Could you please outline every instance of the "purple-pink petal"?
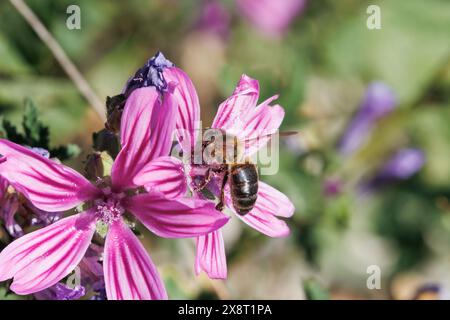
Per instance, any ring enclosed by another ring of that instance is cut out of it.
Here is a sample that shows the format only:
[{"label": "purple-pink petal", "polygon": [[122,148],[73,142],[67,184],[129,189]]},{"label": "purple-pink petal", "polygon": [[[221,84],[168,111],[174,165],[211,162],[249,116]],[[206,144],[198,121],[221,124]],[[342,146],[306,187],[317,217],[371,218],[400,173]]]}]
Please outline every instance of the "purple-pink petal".
[{"label": "purple-pink petal", "polygon": [[287,218],[291,217],[294,214],[295,208],[293,204],[286,195],[273,187],[265,183],[260,181],[258,184],[258,196],[256,204],[255,204],[259,209],[276,216]]},{"label": "purple-pink petal", "polygon": [[108,300],[146,300],[167,299],[167,294],[165,290],[164,285],[157,270],[143,246],[130,229],[126,226],[122,220],[117,220],[111,224],[107,236],[105,246],[104,262],[103,266],[105,279],[106,292]]},{"label": "purple-pink petal", "polygon": [[378,120],[392,112],[396,106],[397,101],[394,90],[383,82],[372,82],[367,88],[362,102],[358,111],[350,122],[339,143],[338,148],[342,155],[349,155],[356,151],[363,143]]},{"label": "purple-pink petal", "polygon": [[12,291],[18,294],[28,294],[43,290],[55,284],[70,273],[78,264],[83,257],[90,243],[95,231],[95,216],[90,212],[86,212],[75,215],[63,219],[51,225],[28,234],[16,240],[6,247],[0,254],[0,282],[12,278],[13,282],[10,287]]},{"label": "purple-pink petal", "polygon": [[0,162],[0,175],[7,180],[15,189],[21,193],[28,199],[38,208],[48,212],[63,211],[73,208],[84,201],[94,198],[98,193],[98,189],[79,173],[72,169],[61,164],[55,162],[37,154],[31,150],[6,140],[0,139],[0,155],[4,156]]},{"label": "purple-pink petal", "polygon": [[199,99],[195,88],[189,76],[182,70],[175,67],[165,68],[163,73],[166,81],[177,83],[177,85],[174,89],[173,95],[177,109],[176,127],[177,131],[177,137],[184,151],[189,152],[191,151],[194,145],[196,136],[196,126],[200,120],[200,108]]},{"label": "purple-pink petal", "polygon": [[216,210],[213,202],[190,198],[183,198],[171,199],[164,197],[161,193],[155,192],[135,196],[127,198],[124,202],[124,206],[131,212],[151,231],[159,236],[167,238],[173,238],[194,237],[212,232],[223,226],[230,218]]},{"label": "purple-pink petal", "polygon": [[260,104],[247,115],[242,131],[239,135],[240,141],[246,141],[244,145],[245,149],[244,155],[249,156],[265,146],[273,134],[277,132],[284,118],[285,113],[283,108],[279,105],[270,106],[270,103],[278,97],[276,95]]},{"label": "purple-pink petal", "polygon": [[196,249],[195,271],[198,276],[203,271],[212,279],[227,279],[227,269],[226,256],[223,237],[220,229],[213,232],[197,238]]},{"label": "purple-pink petal", "polygon": [[153,189],[159,191],[169,198],[174,198],[184,196],[187,190],[187,183],[183,163],[178,158],[167,156],[165,157],[161,157],[154,160],[147,164],[135,177],[133,181],[134,185],[143,186],[150,192]]},{"label": "purple-pink petal", "polygon": [[245,124],[247,115],[256,107],[259,95],[259,85],[258,81],[243,74],[240,80],[232,95],[220,105],[218,111],[211,127],[214,128],[223,129],[227,131],[227,133],[237,135],[242,132],[243,127]]},{"label": "purple-pink petal", "polygon": [[227,190],[225,199],[228,207],[237,214],[235,215],[248,225],[258,231],[270,237],[282,237],[286,236],[290,233],[289,228],[285,221],[277,218],[276,216],[287,217],[291,217],[295,209],[293,205],[284,194],[264,183],[260,182],[257,201],[256,202],[253,209],[248,213],[244,215],[240,215],[236,213],[233,207],[231,198],[228,190]]},{"label": "purple-pink petal", "polygon": [[224,102],[220,106],[212,125],[212,128],[224,129],[228,134],[238,136],[239,140],[245,142],[244,156],[249,156],[251,155],[266,145],[271,135],[277,132],[284,118],[285,113],[283,108],[278,105],[271,106],[271,103],[279,97],[276,95],[266,100],[257,106],[259,94],[259,86],[258,81],[243,74],[233,94]]},{"label": "purple-pink petal", "polygon": [[289,228],[285,222],[277,218],[273,215],[269,213],[262,210],[255,206],[255,208],[249,213],[244,216],[237,215],[241,220],[254,229],[270,237],[283,237],[288,236],[290,232]]},{"label": "purple-pink petal", "polygon": [[167,156],[170,151],[172,143],[172,135],[175,128],[176,107],[171,93],[165,92],[162,101],[157,90],[153,87],[145,87],[134,90],[128,98],[124,110],[121,121],[121,140],[122,148],[113,165],[112,172],[112,178],[114,187],[118,189],[132,187],[134,178],[143,167],[152,160],[162,156]]}]

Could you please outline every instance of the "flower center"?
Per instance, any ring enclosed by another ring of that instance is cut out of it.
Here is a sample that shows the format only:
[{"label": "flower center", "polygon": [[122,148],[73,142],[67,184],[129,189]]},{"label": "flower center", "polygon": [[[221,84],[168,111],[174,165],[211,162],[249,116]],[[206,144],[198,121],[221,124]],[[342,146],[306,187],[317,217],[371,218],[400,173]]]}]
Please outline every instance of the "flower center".
[{"label": "flower center", "polygon": [[109,188],[103,190],[105,197],[101,199],[97,199],[94,205],[98,218],[106,224],[110,224],[120,218],[120,217],[125,211],[120,202],[120,201],[124,196],[123,194],[119,194],[111,193]]}]

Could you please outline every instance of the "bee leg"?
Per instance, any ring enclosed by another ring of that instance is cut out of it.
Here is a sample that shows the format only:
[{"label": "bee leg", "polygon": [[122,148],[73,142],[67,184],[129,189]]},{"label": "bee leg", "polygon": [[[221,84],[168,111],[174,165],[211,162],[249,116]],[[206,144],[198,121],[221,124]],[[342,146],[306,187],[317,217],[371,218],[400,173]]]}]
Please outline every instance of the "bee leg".
[{"label": "bee leg", "polygon": [[197,185],[193,188],[194,193],[195,192],[198,192],[205,188],[208,184],[210,182],[211,178],[212,177],[210,168],[208,168],[202,181]]},{"label": "bee leg", "polygon": [[216,208],[217,210],[222,211],[224,206],[224,196],[225,186],[227,182],[228,178],[228,171],[226,171],[222,180],[222,186],[221,186],[219,202],[216,206]]}]

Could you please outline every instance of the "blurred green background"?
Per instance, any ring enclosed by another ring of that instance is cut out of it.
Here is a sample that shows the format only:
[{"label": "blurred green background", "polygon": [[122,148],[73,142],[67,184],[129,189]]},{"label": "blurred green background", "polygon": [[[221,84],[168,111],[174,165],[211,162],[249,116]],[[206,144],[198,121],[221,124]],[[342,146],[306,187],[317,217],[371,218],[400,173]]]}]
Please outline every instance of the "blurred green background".
[{"label": "blurred green background", "polygon": [[[299,136],[282,145],[279,174],[262,178],[287,194],[296,205],[296,213],[288,222],[292,235],[282,239],[268,238],[234,220],[225,227],[229,280],[211,282],[203,275],[196,278],[193,271],[194,240],[162,240],[146,232],[143,240],[163,276],[170,298],[260,298],[265,299],[346,298],[411,299],[420,286],[431,283],[439,285],[441,291],[450,290],[450,202],[450,2],[445,0],[383,0],[379,1],[343,0],[310,0],[281,37],[269,37],[245,19],[233,0],[220,1],[230,17],[227,35],[218,34],[198,23],[205,3],[201,1],[165,0],[98,1],[80,0],[28,0],[27,3],[42,20],[86,78],[101,99],[119,93],[129,76],[158,50],[189,74],[195,84],[201,101],[203,123],[210,124],[220,102],[230,95],[241,74],[245,73],[261,82],[261,101],[279,92],[279,103],[287,110],[282,129],[300,131]],[[104,124],[82,97],[48,49],[8,1],[0,1],[0,114],[16,123],[20,121],[26,96],[33,99],[50,131],[52,144],[75,143],[84,151],[70,164],[80,169],[91,146],[91,134]],[[373,81],[380,81],[391,87],[398,101],[396,109],[375,124],[363,145],[349,156],[342,156],[335,147],[363,98],[367,85]],[[392,182],[363,195],[358,189],[359,184],[375,174],[394,151],[405,147],[414,147],[423,150],[426,160],[422,170],[407,179]],[[367,6],[375,3],[381,7],[381,30],[369,30],[366,26]],[[74,4],[81,8],[81,30],[70,30],[66,27],[67,7]],[[366,285],[369,265],[378,265],[381,271],[381,289],[369,290]],[[331,195],[324,192],[324,183],[331,178],[339,182],[339,191]]]}]

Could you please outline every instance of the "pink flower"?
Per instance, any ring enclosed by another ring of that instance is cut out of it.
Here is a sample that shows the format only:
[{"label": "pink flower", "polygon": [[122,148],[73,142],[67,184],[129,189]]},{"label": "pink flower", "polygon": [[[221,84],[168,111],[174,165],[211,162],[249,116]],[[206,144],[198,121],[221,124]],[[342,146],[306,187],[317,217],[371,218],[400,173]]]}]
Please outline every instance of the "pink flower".
[{"label": "pink flower", "polygon": [[[227,218],[215,210],[213,204],[201,200],[182,197],[186,188],[182,162],[168,156],[171,146],[171,135],[175,125],[175,105],[170,92],[165,92],[162,98],[154,87],[135,89],[127,100],[122,117],[120,136],[122,148],[113,165],[110,179],[104,179],[95,185],[74,170],[38,155],[30,150],[5,140],[0,140],[0,175],[39,209],[50,212],[65,211],[85,203],[83,212],[65,218],[53,224],[19,238],[6,247],[0,254],[0,282],[12,278],[11,290],[19,294],[30,294],[50,287],[68,275],[80,262],[88,248],[95,231],[97,222],[102,221],[109,226],[105,242],[103,267],[107,299],[166,299],[167,295],[157,270],[143,246],[123,220],[125,213],[132,213],[150,230],[159,236],[169,238],[194,237],[212,232],[226,223]],[[163,181],[159,171],[162,167],[166,175]]]},{"label": "pink flower", "polygon": [[216,0],[205,0],[202,5],[200,15],[196,24],[197,29],[206,32],[216,35],[223,39],[227,39],[229,35],[230,24],[231,20],[230,14],[220,1]]},{"label": "pink flower", "polygon": [[[258,81],[243,75],[232,96],[221,104],[212,125],[212,128],[222,129],[228,134],[234,135],[241,141],[246,139],[276,133],[284,117],[284,109],[278,105],[271,106],[270,103],[278,97],[272,97],[258,105],[259,89]],[[249,226],[270,237],[280,237],[289,235],[289,229],[286,223],[276,217],[291,217],[294,212],[294,206],[284,194],[260,180],[256,203],[253,210],[243,216],[236,214],[236,216]],[[191,152],[195,145],[196,137],[196,126],[200,119],[199,108],[199,103],[196,91],[190,79],[182,70],[175,68],[164,69],[164,76],[167,81],[175,81],[180,83],[174,91],[175,98],[178,102],[178,108],[177,129],[181,129],[178,138],[184,152]],[[198,236],[197,241],[197,250],[195,268],[197,275],[203,270],[212,278],[226,278],[227,274],[226,258],[222,234],[219,229],[206,235]],[[252,140],[246,143],[246,149],[247,155],[253,154],[268,141],[264,139]],[[205,165],[190,164],[190,176],[196,175]],[[228,187],[227,185],[225,196],[226,205],[230,210],[234,211]],[[208,189],[215,189],[216,194],[220,184],[220,179],[212,179]]]},{"label": "pink flower", "polygon": [[281,0],[283,1],[275,0],[236,0],[237,5],[242,15],[243,15],[264,34],[270,37],[278,37],[284,34],[291,23],[299,13],[301,13],[307,0]]}]

